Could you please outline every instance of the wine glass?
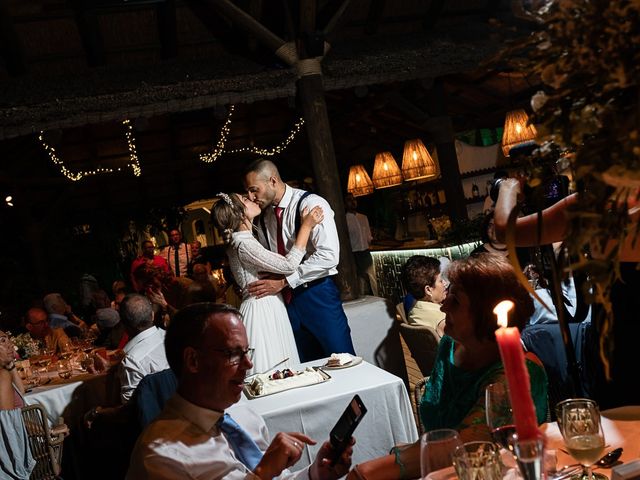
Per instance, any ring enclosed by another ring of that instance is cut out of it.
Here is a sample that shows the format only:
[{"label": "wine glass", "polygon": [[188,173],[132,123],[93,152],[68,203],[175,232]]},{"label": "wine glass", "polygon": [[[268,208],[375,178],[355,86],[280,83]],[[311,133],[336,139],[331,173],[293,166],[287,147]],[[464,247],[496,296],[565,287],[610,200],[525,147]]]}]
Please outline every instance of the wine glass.
[{"label": "wine glass", "polygon": [[58,363],[58,374],[61,378],[65,379],[69,379],[72,375],[72,368],[70,362],[66,361],[63,361]]},{"label": "wine glass", "polygon": [[601,474],[593,474],[591,470],[592,465],[601,457],[605,447],[605,440],[601,422],[600,413],[596,402],[586,399],[573,399],[565,401],[561,407],[561,420],[558,425],[568,451],[583,467],[583,473],[573,476],[570,480],[579,480],[583,478],[590,480],[605,480],[608,478]]},{"label": "wine glass", "polygon": [[463,445],[457,431],[450,429],[433,430],[422,435],[420,453],[421,475],[423,479],[431,472],[452,466],[453,462],[453,454],[457,448]]},{"label": "wine glass", "polygon": [[491,432],[493,441],[502,447],[514,453],[513,435],[515,434],[515,428],[510,400],[508,386],[503,383],[494,383],[487,386],[485,390],[485,402],[486,422]]}]

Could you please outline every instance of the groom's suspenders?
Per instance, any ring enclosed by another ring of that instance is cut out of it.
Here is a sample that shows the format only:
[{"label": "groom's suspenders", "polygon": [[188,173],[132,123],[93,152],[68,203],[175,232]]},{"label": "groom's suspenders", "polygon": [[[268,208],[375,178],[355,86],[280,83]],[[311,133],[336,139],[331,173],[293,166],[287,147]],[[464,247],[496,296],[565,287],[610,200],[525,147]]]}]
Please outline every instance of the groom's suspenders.
[{"label": "groom's suspenders", "polygon": [[[305,191],[301,196],[296,206],[295,229],[293,233],[295,238],[301,226],[301,220],[300,203],[312,192]],[[260,215],[259,219],[263,235],[268,249],[271,250],[269,240],[265,223],[264,219],[264,215]]]}]

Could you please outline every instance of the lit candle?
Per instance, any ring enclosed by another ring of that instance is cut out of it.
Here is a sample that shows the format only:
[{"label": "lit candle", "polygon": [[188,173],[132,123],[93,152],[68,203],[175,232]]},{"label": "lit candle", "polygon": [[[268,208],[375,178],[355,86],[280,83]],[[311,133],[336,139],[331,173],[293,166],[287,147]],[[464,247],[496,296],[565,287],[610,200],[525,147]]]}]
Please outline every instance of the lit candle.
[{"label": "lit candle", "polygon": [[535,409],[530,392],[530,379],[526,364],[518,327],[508,327],[508,313],[514,306],[513,302],[506,300],[497,304],[493,311],[497,318],[497,322],[500,327],[495,333],[505,371],[510,393],[510,398],[516,430],[519,440],[528,440],[535,439],[539,434]]}]

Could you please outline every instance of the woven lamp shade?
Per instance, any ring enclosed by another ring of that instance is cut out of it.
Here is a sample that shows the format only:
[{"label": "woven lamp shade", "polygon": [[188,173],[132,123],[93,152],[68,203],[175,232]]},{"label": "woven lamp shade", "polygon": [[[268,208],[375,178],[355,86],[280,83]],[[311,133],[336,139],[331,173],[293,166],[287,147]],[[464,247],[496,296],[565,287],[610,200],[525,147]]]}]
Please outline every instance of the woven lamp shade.
[{"label": "woven lamp shade", "polygon": [[350,168],[348,180],[348,192],[354,195],[354,197],[366,195],[373,193],[374,187],[371,179],[362,165],[355,165]]},{"label": "woven lamp shade", "polygon": [[376,189],[386,188],[401,184],[403,180],[402,174],[394,158],[390,152],[381,152],[376,155],[373,173],[373,183]]},{"label": "woven lamp shade", "polygon": [[502,147],[504,156],[509,156],[509,152],[513,147],[526,144],[533,143],[537,135],[537,131],[533,125],[528,124],[529,117],[523,109],[507,112],[504,127],[504,131],[502,141]]},{"label": "woven lamp shade", "polygon": [[435,163],[422,141],[418,139],[405,141],[402,165],[402,174],[405,181],[416,180],[435,176],[437,171]]}]

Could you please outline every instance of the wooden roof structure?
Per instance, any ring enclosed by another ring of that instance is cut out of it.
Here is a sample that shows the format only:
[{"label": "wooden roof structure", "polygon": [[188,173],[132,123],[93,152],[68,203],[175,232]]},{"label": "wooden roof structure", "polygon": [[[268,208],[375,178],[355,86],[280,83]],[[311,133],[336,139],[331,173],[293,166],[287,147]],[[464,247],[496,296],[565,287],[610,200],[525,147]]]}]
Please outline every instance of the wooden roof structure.
[{"label": "wooden roof structure", "polygon": [[[90,212],[106,202],[114,208],[139,203],[157,204],[186,203],[222,190],[237,188],[242,165],[257,155],[225,154],[209,165],[198,160],[200,154],[213,151],[231,104],[235,107],[226,148],[279,145],[302,114],[296,88],[297,72],[236,23],[225,9],[229,4],[247,13],[285,42],[307,42],[311,50],[330,45],[322,63],[322,79],[341,181],[345,183],[349,165],[356,162],[371,166],[377,150],[399,151],[405,139],[419,137],[430,143],[447,128],[459,131],[472,128],[501,126],[505,112],[521,101],[532,88],[524,80],[478,70],[481,63],[493,55],[525,23],[514,17],[506,1],[382,0],[227,1],[153,0],[39,0],[28,2],[5,0],[0,9],[0,33],[2,40],[0,75],[0,178],[8,192],[31,192],[39,205],[64,196],[63,207],[72,212]],[[313,175],[303,128],[283,154],[274,157],[287,179]],[[120,173],[99,175],[71,183],[52,162],[37,137],[39,131],[70,171],[123,167]],[[142,175],[135,178],[125,166],[130,159],[122,119],[131,119]],[[302,34],[304,21],[314,27]]]}]

